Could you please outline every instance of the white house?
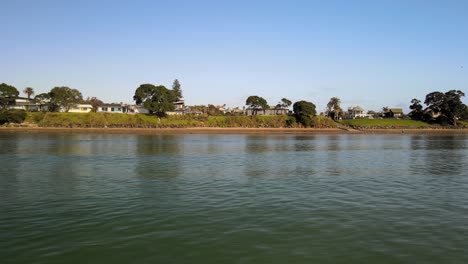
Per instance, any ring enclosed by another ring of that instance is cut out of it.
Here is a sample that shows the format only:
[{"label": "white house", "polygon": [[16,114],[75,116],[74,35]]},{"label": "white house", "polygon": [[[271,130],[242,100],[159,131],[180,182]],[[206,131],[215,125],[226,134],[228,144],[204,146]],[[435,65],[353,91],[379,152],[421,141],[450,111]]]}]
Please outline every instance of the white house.
[{"label": "white house", "polygon": [[148,109],[147,110],[144,106],[138,105],[130,105],[129,107],[128,105],[128,110],[127,112],[131,114],[148,114],[150,113]]},{"label": "white house", "polygon": [[[73,113],[88,113],[92,111],[92,105],[88,104],[78,104],[70,108],[68,112]],[[65,111],[63,110],[65,109],[61,109],[61,112]]]},{"label": "white house", "polygon": [[183,115],[189,112],[189,108],[188,110],[185,105],[184,99],[180,99],[179,101],[174,102],[174,104],[175,110],[173,111],[166,112],[167,115]]},{"label": "white house", "polygon": [[365,118],[369,116],[368,115],[364,113],[364,109],[363,108],[359,106],[354,106],[356,107],[348,107],[348,111],[346,113],[345,117],[349,119],[361,118]]},{"label": "white house", "polygon": [[8,105],[8,109],[13,109],[29,111],[37,111],[41,110],[41,105],[35,102],[34,101],[34,100],[26,98],[27,97],[16,97],[15,100],[14,104]]},{"label": "white house", "polygon": [[128,108],[126,105],[120,104],[105,104],[101,106],[100,105],[97,109],[97,112],[102,113],[126,113],[128,112]]}]

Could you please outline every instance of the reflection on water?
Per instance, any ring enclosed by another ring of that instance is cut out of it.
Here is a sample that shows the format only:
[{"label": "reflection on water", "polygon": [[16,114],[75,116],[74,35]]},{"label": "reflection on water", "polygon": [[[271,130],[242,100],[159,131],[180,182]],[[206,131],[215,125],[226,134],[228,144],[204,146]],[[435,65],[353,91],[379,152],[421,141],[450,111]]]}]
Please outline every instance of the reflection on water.
[{"label": "reflection on water", "polygon": [[5,263],[255,263],[467,263],[468,211],[468,137],[464,135],[433,136],[427,135],[123,135],[77,134],[0,134],[0,259]]},{"label": "reflection on water", "polygon": [[177,136],[171,135],[158,135],[152,136],[142,135],[137,138],[135,145],[136,165],[135,172],[139,177],[146,178],[171,177],[175,177],[181,174],[182,164],[183,160],[178,158],[181,150],[181,146],[177,140]]}]

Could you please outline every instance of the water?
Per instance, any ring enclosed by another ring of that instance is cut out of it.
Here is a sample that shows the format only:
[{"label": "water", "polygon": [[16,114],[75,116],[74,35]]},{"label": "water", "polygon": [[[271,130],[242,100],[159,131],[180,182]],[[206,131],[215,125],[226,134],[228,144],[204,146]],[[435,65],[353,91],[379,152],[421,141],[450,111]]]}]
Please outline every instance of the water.
[{"label": "water", "polygon": [[423,135],[133,135],[0,133],[0,263],[468,263],[468,135],[433,136]]}]

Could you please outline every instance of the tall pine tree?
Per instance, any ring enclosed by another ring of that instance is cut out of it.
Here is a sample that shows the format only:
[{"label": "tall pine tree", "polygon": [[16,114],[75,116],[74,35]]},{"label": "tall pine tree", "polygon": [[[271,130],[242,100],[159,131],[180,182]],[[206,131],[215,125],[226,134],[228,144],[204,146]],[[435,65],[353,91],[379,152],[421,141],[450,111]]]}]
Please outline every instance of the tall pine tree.
[{"label": "tall pine tree", "polygon": [[176,97],[177,102],[178,101],[183,98],[182,93],[181,86],[178,80],[176,79],[175,79],[172,86],[172,89]]}]

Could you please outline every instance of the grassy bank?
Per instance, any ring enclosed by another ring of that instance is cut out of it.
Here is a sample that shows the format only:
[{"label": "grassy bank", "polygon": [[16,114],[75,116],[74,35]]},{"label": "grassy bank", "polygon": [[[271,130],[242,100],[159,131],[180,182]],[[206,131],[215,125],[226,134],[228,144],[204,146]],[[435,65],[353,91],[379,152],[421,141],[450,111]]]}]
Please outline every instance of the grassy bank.
[{"label": "grassy bank", "polygon": [[[301,124],[295,122],[294,117],[288,116],[172,116],[163,118],[159,118],[154,116],[139,114],[135,115],[121,114],[95,113],[54,113],[28,112],[25,122],[41,127],[72,128],[175,128],[208,127],[235,128],[302,128]],[[314,128],[331,128],[336,127],[336,123],[330,119],[325,117],[314,117],[312,122]]]},{"label": "grassy bank", "polygon": [[350,119],[348,120],[343,120],[339,121],[339,123],[355,128],[405,128],[409,129],[414,128],[429,128],[432,126],[424,122],[412,120],[392,119]]}]

